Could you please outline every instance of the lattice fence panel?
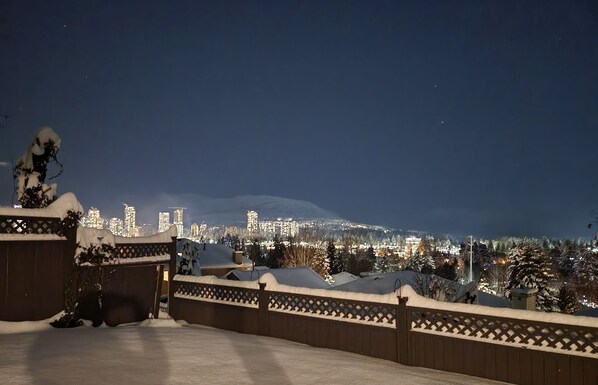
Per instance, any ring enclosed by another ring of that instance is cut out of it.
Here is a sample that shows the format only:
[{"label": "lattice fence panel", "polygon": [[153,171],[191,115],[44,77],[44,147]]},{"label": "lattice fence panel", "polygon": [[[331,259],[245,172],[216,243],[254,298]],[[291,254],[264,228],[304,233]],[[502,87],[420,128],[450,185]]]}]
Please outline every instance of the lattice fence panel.
[{"label": "lattice fence panel", "polygon": [[481,339],[511,343],[519,345],[529,345],[585,353],[598,353],[598,328],[593,328],[561,324],[555,324],[474,314],[417,308],[409,308],[412,323],[411,330],[427,330],[444,333],[454,334]]},{"label": "lattice fence panel", "polygon": [[61,225],[61,222],[59,218],[29,217],[16,217],[0,216],[0,233],[5,234],[59,234]]},{"label": "lattice fence panel", "polygon": [[350,321],[355,321],[368,323],[385,326],[395,326],[396,322],[396,306],[388,304],[363,302],[323,297],[319,297],[279,292],[269,292],[269,310],[285,312],[301,313],[310,316],[327,317]]},{"label": "lattice fence panel", "polygon": [[222,301],[236,304],[249,305],[257,307],[258,303],[258,290],[227,286],[222,286],[210,285],[192,282],[186,282],[180,281],[176,283],[178,285],[175,291],[175,296],[196,297],[198,300],[205,299],[212,301]]},{"label": "lattice fence panel", "polygon": [[115,257],[121,259],[132,259],[136,258],[163,255],[169,255],[170,251],[171,243],[150,243],[146,244],[140,243],[138,244],[115,244],[116,253]]}]

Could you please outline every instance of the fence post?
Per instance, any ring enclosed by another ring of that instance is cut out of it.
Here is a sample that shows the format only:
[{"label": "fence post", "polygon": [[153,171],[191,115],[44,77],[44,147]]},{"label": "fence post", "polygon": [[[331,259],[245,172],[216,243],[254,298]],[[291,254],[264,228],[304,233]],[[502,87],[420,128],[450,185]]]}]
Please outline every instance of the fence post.
[{"label": "fence post", "polygon": [[259,286],[258,302],[259,326],[259,334],[264,336],[268,336],[269,334],[268,305],[269,301],[269,295],[266,290],[266,283],[261,283],[260,281]]},{"label": "fence post", "polygon": [[162,284],[164,273],[164,265],[160,265],[156,266],[157,279],[156,286],[156,293],[155,298],[154,309],[153,314],[155,319],[159,318],[160,305],[161,301]]},{"label": "fence post", "polygon": [[398,302],[396,318],[397,322],[397,361],[401,364],[406,365],[410,365],[409,333],[410,331],[410,319],[407,308],[408,297],[404,297],[398,296]]},{"label": "fence post", "polygon": [[172,242],[170,250],[170,255],[168,277],[168,313],[173,319],[177,319],[178,315],[173,315],[174,305],[174,289],[173,278],[176,273],[176,258],[177,254],[176,252],[177,240],[177,236],[171,237]]}]

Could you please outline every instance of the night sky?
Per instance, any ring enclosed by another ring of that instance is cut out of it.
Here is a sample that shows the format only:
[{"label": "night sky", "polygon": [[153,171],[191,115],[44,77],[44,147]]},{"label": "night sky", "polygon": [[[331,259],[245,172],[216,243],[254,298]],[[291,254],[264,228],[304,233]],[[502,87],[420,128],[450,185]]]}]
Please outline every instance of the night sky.
[{"label": "night sky", "polygon": [[65,171],[57,180],[60,193],[74,191],[84,206],[121,211],[121,196],[195,193],[215,198],[258,194],[305,200],[353,221],[434,232],[483,236],[518,235],[572,237],[591,237],[594,233],[585,226],[598,210],[598,2],[594,1],[172,1],[0,1],[0,114],[0,172],[0,205],[12,203],[11,159],[19,158],[41,126],[51,126],[62,138],[61,160]]}]

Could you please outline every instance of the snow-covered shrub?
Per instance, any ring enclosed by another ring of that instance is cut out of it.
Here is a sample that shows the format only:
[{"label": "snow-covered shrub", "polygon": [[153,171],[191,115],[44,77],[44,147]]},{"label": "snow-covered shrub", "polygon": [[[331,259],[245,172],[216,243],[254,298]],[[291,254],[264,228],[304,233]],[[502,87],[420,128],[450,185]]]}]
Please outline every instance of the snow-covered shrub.
[{"label": "snow-covered shrub", "polygon": [[33,142],[23,156],[17,160],[14,172],[17,179],[17,198],[22,207],[27,208],[41,208],[46,207],[56,199],[56,184],[49,185],[45,184],[48,162],[54,161],[61,166],[56,157],[60,147],[61,140],[57,134],[50,128],[45,128],[41,129],[37,134]]}]

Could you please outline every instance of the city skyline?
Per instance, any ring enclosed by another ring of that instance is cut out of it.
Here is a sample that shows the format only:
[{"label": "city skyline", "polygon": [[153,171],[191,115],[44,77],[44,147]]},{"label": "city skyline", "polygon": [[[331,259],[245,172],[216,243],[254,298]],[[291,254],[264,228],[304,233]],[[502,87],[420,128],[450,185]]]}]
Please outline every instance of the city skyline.
[{"label": "city skyline", "polygon": [[[11,1],[2,5],[0,64],[0,206],[14,203],[11,163],[21,155],[39,127],[51,126],[63,140],[58,158],[65,168],[57,181],[59,194],[73,191],[85,207],[107,207],[118,201],[150,200],[154,194],[200,194],[213,200],[265,195],[306,201],[354,222],[439,233],[590,238],[595,233],[585,227],[598,212],[595,148],[598,138],[596,109],[598,74],[598,3],[586,1],[544,3],[431,1],[425,4],[389,1],[303,2],[181,2],[173,4],[150,0],[141,7],[131,3],[109,5],[74,2],[29,5]],[[59,172],[51,168],[49,177]]]},{"label": "city skyline", "polygon": [[[528,239],[533,240],[570,240],[576,242],[584,242],[589,244],[594,241],[594,237],[563,238],[555,237],[535,237],[510,235],[490,236],[479,234],[434,233],[417,230],[394,229],[374,224],[366,224],[354,222],[343,219],[323,219],[301,220],[297,221],[290,217],[285,218],[277,216],[262,218],[257,211],[249,210],[245,213],[245,222],[241,224],[208,223],[204,221],[196,222],[189,220],[177,223],[169,221],[170,211],[159,211],[155,213],[156,221],[144,222],[136,225],[132,235],[128,235],[124,230],[125,220],[115,217],[110,218],[101,216],[100,210],[91,206],[84,214],[81,221],[83,226],[101,229],[109,229],[114,235],[129,236],[148,236],[168,230],[172,225],[177,226],[177,236],[201,241],[219,242],[220,237],[227,235],[237,234],[247,241],[258,238],[262,242],[270,242],[276,236],[285,241],[292,238],[301,239],[309,233],[310,229],[317,228],[324,230],[322,241],[331,236],[330,230],[336,231],[337,239],[342,239],[342,232],[356,229],[374,233],[376,232],[387,233],[393,240],[396,236],[408,242],[403,246],[405,254],[407,249],[416,245],[409,245],[409,239],[417,243],[423,238],[428,238],[438,240],[451,240],[457,244],[461,242],[467,243],[470,239],[485,243],[493,241],[518,240]],[[136,213],[135,207],[126,205],[123,218],[126,219],[128,209]],[[177,221],[183,221],[183,216],[178,213],[175,217]],[[182,211],[182,207],[169,207],[174,211]],[[382,247],[381,244],[375,244],[375,248]],[[452,252],[456,251],[453,244]]]}]

